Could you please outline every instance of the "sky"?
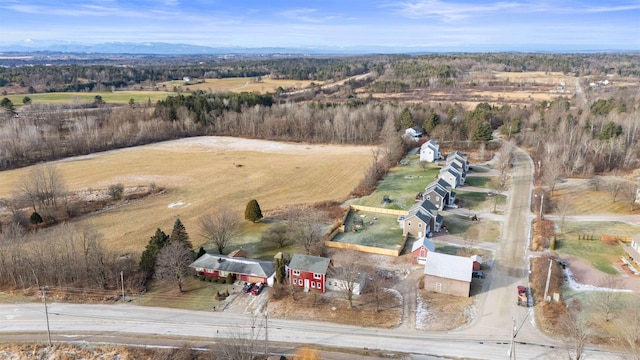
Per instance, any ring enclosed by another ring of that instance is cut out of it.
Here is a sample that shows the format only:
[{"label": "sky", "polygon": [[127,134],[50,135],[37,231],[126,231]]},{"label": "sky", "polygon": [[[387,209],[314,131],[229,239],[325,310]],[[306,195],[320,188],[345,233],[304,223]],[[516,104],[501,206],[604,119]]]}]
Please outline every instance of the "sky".
[{"label": "sky", "polygon": [[275,0],[267,1],[219,0],[99,0],[0,0],[0,45],[32,41],[60,41],[93,44],[108,42],[166,42],[208,46],[261,47],[356,48],[386,47],[408,51],[567,51],[590,50],[640,50],[640,1],[556,0],[541,1],[413,0],[402,1],[318,0]]}]

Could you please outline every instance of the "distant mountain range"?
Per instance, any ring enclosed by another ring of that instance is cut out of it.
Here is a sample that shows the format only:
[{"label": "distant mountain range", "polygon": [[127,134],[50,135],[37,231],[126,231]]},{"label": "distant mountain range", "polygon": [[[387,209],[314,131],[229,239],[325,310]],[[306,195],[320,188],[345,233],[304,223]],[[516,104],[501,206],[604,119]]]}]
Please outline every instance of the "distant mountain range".
[{"label": "distant mountain range", "polygon": [[157,42],[132,43],[126,42],[111,42],[96,44],[86,44],[66,41],[36,40],[28,39],[20,42],[0,44],[0,53],[12,52],[23,53],[46,52],[83,54],[122,54],[145,55],[208,55],[231,54],[278,54],[313,55],[332,54],[337,55],[360,54],[411,54],[477,52],[541,52],[556,53],[625,52],[625,50],[605,49],[583,49],[551,48],[547,45],[543,45],[538,49],[532,48],[528,49],[517,48],[513,46],[497,45],[489,48],[485,46],[445,47],[431,48],[425,47],[375,46],[369,45],[342,47],[239,47],[228,46],[214,47],[175,43]]},{"label": "distant mountain range", "polygon": [[[357,54],[378,52],[371,47],[333,48],[291,47],[214,47],[175,43],[155,42],[136,43],[122,42],[111,42],[96,44],[88,44],[58,41],[27,40],[9,44],[0,44],[0,52],[17,52],[21,53],[44,52],[67,53],[105,54],[176,55],[239,54],[259,54],[264,53],[272,54],[276,53],[291,54]],[[399,49],[387,48],[383,53],[398,52],[407,52]]]}]

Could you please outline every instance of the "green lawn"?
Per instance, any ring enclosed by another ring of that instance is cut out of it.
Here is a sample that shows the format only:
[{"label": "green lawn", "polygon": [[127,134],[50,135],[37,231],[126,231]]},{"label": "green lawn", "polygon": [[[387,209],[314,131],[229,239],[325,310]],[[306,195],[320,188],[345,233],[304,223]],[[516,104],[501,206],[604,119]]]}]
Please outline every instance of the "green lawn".
[{"label": "green lawn", "polygon": [[489,188],[491,183],[491,178],[487,177],[477,177],[475,176],[471,177],[467,176],[465,181],[465,185],[468,186],[483,188]]},{"label": "green lawn", "polygon": [[90,103],[94,101],[96,95],[100,95],[105,103],[127,104],[132,97],[136,103],[146,103],[150,100],[153,104],[159,100],[164,100],[168,96],[174,94],[169,92],[147,91],[118,91],[114,92],[63,92],[43,93],[29,94],[11,95],[5,96],[12,101],[15,106],[22,105],[24,97],[28,96],[34,104],[69,104],[73,102],[84,103]]},{"label": "green lawn", "polygon": [[[609,245],[599,240],[600,235],[632,236],[638,232],[638,228],[628,224],[619,222],[566,222],[564,226],[564,235],[557,237],[556,250],[558,253],[576,256],[584,259],[588,261],[596,268],[608,274],[619,274],[612,265],[621,256],[625,254],[624,250],[618,245]],[[594,240],[580,240],[579,237],[592,235]]]},{"label": "green lawn", "polygon": [[482,219],[479,221],[472,221],[464,216],[464,218],[458,215],[443,213],[443,225],[446,226],[449,234],[455,236],[468,239],[470,244],[482,242],[494,242],[498,241],[500,234],[500,223],[486,219]]},{"label": "green lawn", "polygon": [[[275,244],[261,241],[262,234],[270,227],[276,223],[269,220],[265,220],[258,223],[242,222],[238,236],[222,251],[227,254],[234,250],[241,248],[247,251],[247,257],[263,260],[271,261],[277,252],[293,253],[302,249],[297,249],[294,244],[280,248]],[[203,246],[207,252],[214,254],[218,253],[216,247],[210,243],[205,243]],[[328,231],[328,227],[322,231]]]},{"label": "green lawn", "polygon": [[[397,221],[397,216],[364,212],[365,211],[352,212],[347,216],[345,232],[338,235],[332,240],[336,242],[342,242],[367,246],[396,250],[402,246],[403,239],[402,234],[402,229]],[[358,232],[353,231],[353,219],[359,219],[363,220],[364,228]]]},{"label": "green lawn", "polygon": [[410,160],[408,165],[394,167],[380,183],[377,189],[372,194],[356,200],[353,204],[377,207],[382,207],[384,195],[389,196],[392,201],[386,207],[392,209],[408,210],[415,202],[415,197],[419,192],[423,191],[428,184],[435,180],[439,173],[439,169],[436,164],[428,164],[425,169],[421,166],[418,155],[410,155],[406,158]]}]

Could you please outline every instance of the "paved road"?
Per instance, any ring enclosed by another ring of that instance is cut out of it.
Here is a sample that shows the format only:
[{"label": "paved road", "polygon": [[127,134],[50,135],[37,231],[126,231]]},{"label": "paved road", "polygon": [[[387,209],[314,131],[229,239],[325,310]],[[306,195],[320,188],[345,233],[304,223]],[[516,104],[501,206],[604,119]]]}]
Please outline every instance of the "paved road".
[{"label": "paved road", "polygon": [[[214,341],[218,338],[236,336],[241,331],[248,331],[249,317],[236,314],[191,311],[162,308],[142,307],[124,304],[113,305],[67,304],[54,303],[49,306],[51,330],[54,334],[54,341],[103,342],[116,342],[123,337],[129,339],[147,339],[148,343],[157,343],[159,338],[195,338],[200,344]],[[270,319],[268,326],[269,341],[299,344],[319,344],[328,346],[375,349],[441,356],[486,359],[504,359],[509,346],[507,342],[490,334],[482,336],[466,336],[461,334],[431,333],[397,329],[388,330],[317,322]],[[37,332],[43,341],[46,328],[45,317],[42,304],[31,303],[27,304],[0,304],[0,341],[3,333]],[[536,345],[518,344],[518,357],[525,359],[562,359],[567,353],[562,349]],[[589,351],[589,359],[617,359],[611,354]],[[256,326],[262,329],[265,323],[259,318]],[[262,331],[259,338],[264,336]]]},{"label": "paved road", "polygon": [[533,165],[531,159],[524,151],[514,148],[514,172],[512,176],[512,186],[509,198],[509,208],[504,217],[500,246],[499,245],[490,278],[484,280],[490,281],[489,287],[485,286],[476,303],[476,319],[468,326],[459,332],[466,335],[491,334],[497,338],[509,339],[514,325],[514,320],[521,329],[516,339],[559,346],[559,342],[547,338],[538,332],[530,323],[528,318],[530,309],[516,305],[516,285],[528,285],[528,262],[525,256],[530,228],[530,197],[532,185],[532,177]]}]

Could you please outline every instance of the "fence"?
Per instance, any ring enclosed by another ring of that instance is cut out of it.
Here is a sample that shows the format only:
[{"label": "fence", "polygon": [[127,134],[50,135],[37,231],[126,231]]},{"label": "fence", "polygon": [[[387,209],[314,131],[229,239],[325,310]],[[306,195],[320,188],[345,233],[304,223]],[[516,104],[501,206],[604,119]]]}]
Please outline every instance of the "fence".
[{"label": "fence", "polygon": [[351,210],[365,211],[368,212],[384,214],[395,215],[401,215],[406,216],[409,212],[405,210],[387,209],[383,208],[373,207],[358,205],[350,205]]},{"label": "fence", "polygon": [[401,247],[396,250],[367,246],[349,243],[340,242],[326,241],[325,244],[327,247],[345,249],[360,251],[370,253],[381,255],[395,256],[399,256],[406,242],[406,237],[405,237]]},{"label": "fence", "polygon": [[625,243],[631,243],[632,239],[633,238],[620,236],[610,235],[600,235],[600,240],[604,242],[614,242],[619,241]]}]

